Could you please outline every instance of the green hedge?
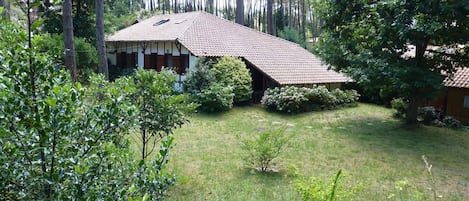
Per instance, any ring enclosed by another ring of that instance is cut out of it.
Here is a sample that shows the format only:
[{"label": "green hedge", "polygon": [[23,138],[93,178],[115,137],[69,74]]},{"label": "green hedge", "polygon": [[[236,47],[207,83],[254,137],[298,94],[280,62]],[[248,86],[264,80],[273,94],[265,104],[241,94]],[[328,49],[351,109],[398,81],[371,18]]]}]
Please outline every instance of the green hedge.
[{"label": "green hedge", "polygon": [[289,113],[305,112],[320,109],[326,109],[349,105],[353,105],[359,98],[359,94],[354,90],[344,90],[336,89],[329,91],[325,86],[316,86],[312,88],[288,86],[284,86],[266,90],[261,102],[266,108],[271,110]]}]

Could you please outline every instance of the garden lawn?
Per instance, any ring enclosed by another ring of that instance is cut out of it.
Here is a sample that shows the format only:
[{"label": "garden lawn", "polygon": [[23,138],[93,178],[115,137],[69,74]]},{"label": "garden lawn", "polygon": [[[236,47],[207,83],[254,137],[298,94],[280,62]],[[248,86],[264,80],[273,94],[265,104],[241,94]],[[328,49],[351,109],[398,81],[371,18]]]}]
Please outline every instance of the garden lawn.
[{"label": "garden lawn", "polygon": [[[438,200],[469,200],[469,132],[423,126],[412,128],[405,127],[402,123],[392,118],[392,111],[383,107],[359,103],[359,106],[328,111],[319,111],[294,115],[284,115],[267,112],[260,106],[237,107],[226,113],[214,115],[196,114],[191,118],[191,123],[175,131],[175,145],[171,152],[169,165],[167,170],[172,171],[177,175],[177,184],[170,190],[168,200],[298,200],[302,198],[292,188],[294,169],[308,177],[312,176],[328,181],[341,169],[345,174],[344,180],[346,188],[353,186],[362,186],[354,200],[400,200],[394,184],[400,180],[406,180],[430,196],[433,194],[428,189],[432,184],[421,155],[426,156],[432,168],[436,185],[437,194],[444,197]],[[286,128],[286,134],[293,136],[276,162],[280,172],[276,173],[262,174],[247,168],[243,162],[243,153],[239,139],[259,134],[263,130],[282,126]],[[392,199],[387,198],[393,194],[397,196]]]}]

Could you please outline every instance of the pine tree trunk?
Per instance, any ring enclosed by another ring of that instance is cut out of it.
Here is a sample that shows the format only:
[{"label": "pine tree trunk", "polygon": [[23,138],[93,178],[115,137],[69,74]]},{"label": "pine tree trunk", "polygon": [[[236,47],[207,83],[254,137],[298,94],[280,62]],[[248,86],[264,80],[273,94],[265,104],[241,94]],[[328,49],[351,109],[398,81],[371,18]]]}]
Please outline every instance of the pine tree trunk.
[{"label": "pine tree trunk", "polygon": [[178,13],[178,5],[177,0],[174,0],[174,13]]},{"label": "pine tree trunk", "polygon": [[275,27],[274,29],[273,12],[273,0],[267,0],[267,25],[268,33],[272,35],[274,35]]},{"label": "pine tree trunk", "polygon": [[72,1],[70,0],[64,0],[63,3],[63,29],[64,35],[65,57],[65,65],[70,71],[71,76],[72,80],[76,82],[77,80],[76,64],[75,57],[74,37],[73,30],[72,8]]},{"label": "pine tree trunk", "polygon": [[418,118],[418,102],[417,98],[413,97],[411,97],[409,101],[409,105],[406,116],[406,123],[409,125],[414,125],[418,123],[417,116]]},{"label": "pine tree trunk", "polygon": [[236,15],[235,19],[236,23],[243,25],[245,24],[244,21],[244,0],[236,0]]},{"label": "pine tree trunk", "polygon": [[303,40],[306,40],[306,12],[305,1],[307,0],[302,0],[302,13],[301,28]]},{"label": "pine tree trunk", "polygon": [[99,72],[104,74],[106,80],[109,80],[109,76],[107,59],[105,42],[104,39],[104,0],[96,0],[96,37],[98,53],[99,65]]},{"label": "pine tree trunk", "polygon": [[289,20],[288,26],[291,28],[293,27],[293,23],[292,8],[292,0],[289,0],[288,16],[288,20]]}]

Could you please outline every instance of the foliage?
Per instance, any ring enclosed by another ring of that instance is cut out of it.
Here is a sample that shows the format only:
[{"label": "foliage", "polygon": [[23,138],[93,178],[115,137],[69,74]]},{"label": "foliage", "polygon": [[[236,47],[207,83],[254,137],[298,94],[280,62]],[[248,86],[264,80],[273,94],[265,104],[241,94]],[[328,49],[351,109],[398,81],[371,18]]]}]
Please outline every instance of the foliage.
[{"label": "foliage", "polygon": [[254,138],[246,139],[241,139],[242,148],[246,155],[244,159],[248,165],[262,172],[267,172],[274,171],[272,164],[273,160],[277,158],[292,136],[286,135],[284,128],[278,128],[276,129],[261,132],[259,135],[255,135]]},{"label": "foliage", "polygon": [[[133,125],[128,119],[132,119],[134,114],[134,108],[128,103],[122,100],[120,95],[111,89],[103,94],[104,100],[97,105],[88,103],[85,88],[71,82],[67,73],[61,70],[59,66],[55,66],[48,57],[38,53],[38,49],[27,49],[27,37],[25,32],[9,23],[1,21],[0,32],[0,58],[1,62],[0,81],[0,147],[2,154],[0,163],[1,175],[0,196],[29,200],[46,199],[109,199],[120,193],[127,179],[122,175],[115,172],[127,172],[128,164],[121,167],[115,167],[121,159],[119,157],[125,150],[126,142],[120,134]],[[108,149],[115,146],[115,151]]]},{"label": "foliage", "polygon": [[[82,38],[75,37],[74,42],[76,54],[76,60],[77,64],[78,76],[79,81],[83,82],[87,82],[90,75],[97,71],[98,61],[96,47]],[[63,34],[43,34],[40,39],[34,40],[37,41],[35,45],[37,45],[41,52],[47,53],[51,58],[53,58],[55,63],[64,64],[65,54],[64,56],[65,49],[63,43]]]},{"label": "foliage", "polygon": [[[438,110],[431,106],[427,106],[425,107],[419,107],[419,122],[420,122],[426,125],[431,125],[439,127],[445,127],[458,129],[463,127],[462,123],[458,120],[450,116],[445,116],[443,112]],[[405,117],[405,112],[409,104],[402,99],[403,98],[398,98],[391,101],[392,108],[394,109],[394,116],[401,119]]]},{"label": "foliage", "polygon": [[323,32],[317,45],[316,53],[336,70],[346,73],[359,83],[366,88],[378,89],[388,87],[388,91],[399,92],[399,96],[409,100],[406,118],[408,123],[415,123],[417,119],[417,104],[420,99],[434,97],[442,86],[443,74],[450,75],[459,67],[468,65],[469,59],[467,55],[469,46],[463,47],[459,45],[469,43],[469,19],[467,15],[469,8],[459,1],[440,1],[436,0],[424,1],[406,1],[402,0],[390,1],[372,1],[358,0],[356,1],[322,1],[325,7],[321,16],[324,20]]},{"label": "foliage", "polygon": [[345,187],[341,180],[342,170],[339,170],[335,176],[336,177],[332,177],[330,183],[327,183],[321,180],[314,177],[307,179],[300,175],[296,175],[297,178],[293,181],[293,187],[298,194],[302,197],[302,200],[307,201],[311,200],[318,201],[348,200],[352,199],[359,191],[359,185],[352,187]]},{"label": "foliage", "polygon": [[296,43],[301,46],[301,47],[306,48],[306,40],[301,36],[300,31],[294,28],[287,26],[289,27],[286,27],[278,33],[278,35],[279,37],[292,42]]},{"label": "foliage", "polygon": [[0,20],[0,153],[0,197],[9,200],[117,200],[144,199],[161,200],[170,186],[174,184],[174,176],[163,172],[173,140],[172,136],[168,136],[163,139],[159,151],[154,160],[147,164],[142,161],[138,163],[133,157],[125,133],[134,126],[137,109],[128,99],[129,95],[136,91],[128,85],[128,78],[111,83],[105,81],[102,75],[91,77],[90,87],[84,88],[78,83],[71,82],[70,76],[50,59],[47,54],[41,54],[37,48],[27,49],[27,35],[23,30],[7,22]]},{"label": "foliage", "polygon": [[347,90],[343,91],[339,89],[335,89],[330,92],[325,86],[315,86],[311,88],[290,86],[286,86],[266,90],[261,102],[266,108],[277,111],[291,113],[310,111],[319,108],[331,108],[341,106],[354,105],[358,99],[359,95],[355,90]]},{"label": "foliage", "polygon": [[252,94],[251,77],[244,63],[239,59],[231,57],[223,57],[218,59],[202,57],[198,59],[194,68],[190,68],[187,77],[184,82],[184,90],[193,96],[197,103],[201,104],[201,110],[210,112],[230,110],[234,102],[239,102],[249,100]]},{"label": "foliage", "polygon": [[424,193],[419,190],[416,186],[412,184],[406,179],[402,180],[400,180],[395,183],[395,189],[396,193],[391,194],[386,198],[390,199],[394,199],[402,201],[420,201],[429,200],[425,197]]},{"label": "foliage", "polygon": [[217,60],[211,69],[218,83],[224,86],[230,86],[233,88],[234,98],[234,102],[238,103],[241,102],[246,101],[251,99],[252,91],[252,79],[248,69],[246,67],[245,63],[241,59],[233,57],[224,56]]},{"label": "foliage", "polygon": [[145,160],[153,151],[156,143],[173,133],[173,129],[177,128],[188,122],[188,114],[192,112],[197,106],[189,101],[189,95],[185,94],[178,94],[174,87],[174,82],[176,81],[176,77],[174,73],[165,69],[160,72],[141,70],[137,70],[134,79],[120,78],[123,80],[117,80],[118,83],[124,83],[130,81],[126,86],[132,89],[128,99],[137,106],[139,113],[138,118],[138,123],[140,131],[139,136],[142,143],[142,160]]},{"label": "foliage", "polygon": [[204,89],[199,93],[193,95],[194,101],[200,104],[199,109],[203,111],[210,112],[219,112],[226,111],[231,109],[233,105],[234,94],[231,87],[225,87],[216,83],[212,83],[208,88]]},{"label": "foliage", "polygon": [[394,116],[397,118],[405,118],[405,114],[407,110],[408,106],[407,100],[406,102],[403,98],[396,98],[398,99],[393,99],[391,102],[391,106],[395,111]]},{"label": "foliage", "polygon": [[442,121],[444,123],[445,127],[454,128],[462,128],[463,126],[461,122],[453,117],[449,116],[445,116]]},{"label": "foliage", "polygon": [[200,92],[204,89],[209,88],[212,83],[216,83],[217,81],[213,72],[211,69],[216,62],[216,60],[211,58],[205,57],[199,57],[197,60],[194,68],[189,68],[189,71],[183,85],[185,91],[192,94],[196,94]]}]

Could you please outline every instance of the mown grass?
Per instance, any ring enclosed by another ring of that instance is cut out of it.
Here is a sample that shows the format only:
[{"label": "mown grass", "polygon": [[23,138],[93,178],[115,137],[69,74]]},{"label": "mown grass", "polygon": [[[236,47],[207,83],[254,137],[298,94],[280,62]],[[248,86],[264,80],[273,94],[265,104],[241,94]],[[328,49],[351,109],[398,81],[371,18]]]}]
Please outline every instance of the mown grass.
[{"label": "mown grass", "polygon": [[[362,189],[354,200],[386,200],[389,195],[396,192],[394,182],[405,179],[431,195],[428,189],[430,181],[421,157],[424,154],[433,166],[432,170],[436,181],[437,193],[444,197],[439,200],[469,200],[469,133],[465,131],[457,131],[448,129],[422,126],[411,128],[406,127],[400,122],[392,118],[391,110],[378,106],[361,104],[358,107],[293,115],[285,115],[270,113],[258,106],[238,107],[229,112],[215,115],[197,114],[191,118],[191,123],[175,131],[176,143],[171,153],[168,169],[177,175],[177,183],[170,191],[168,200],[300,200],[299,196],[292,187],[293,173],[288,167],[294,165],[304,176],[313,176],[326,180],[333,176],[340,168],[346,173],[345,186],[361,185]],[[280,173],[263,174],[254,172],[243,165],[241,146],[237,136],[246,137],[257,134],[262,130],[285,125],[287,133],[293,136],[288,145],[276,162],[281,169]]]}]

